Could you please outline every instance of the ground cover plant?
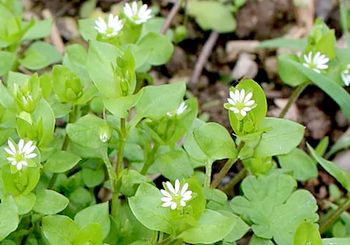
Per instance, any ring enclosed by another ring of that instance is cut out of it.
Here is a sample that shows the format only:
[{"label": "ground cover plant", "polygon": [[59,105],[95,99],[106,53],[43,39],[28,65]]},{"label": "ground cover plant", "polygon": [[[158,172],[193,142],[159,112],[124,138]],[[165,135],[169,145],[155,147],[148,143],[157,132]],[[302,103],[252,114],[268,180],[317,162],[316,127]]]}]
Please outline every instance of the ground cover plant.
[{"label": "ground cover plant", "polygon": [[[309,143],[305,138],[305,126],[285,117],[304,90],[310,87],[324,92],[340,109],[346,120],[350,119],[350,96],[346,89],[350,82],[350,49],[337,46],[335,31],[320,20],[316,20],[306,38],[301,40],[275,39],[260,43],[258,49],[279,47],[295,49],[277,56],[277,72],[284,85],[289,86],[293,91],[277,116],[268,115],[269,101],[261,82],[257,79],[243,78],[230,84],[224,103],[219,105],[228,116],[227,124],[210,121],[202,114],[198,99],[190,92],[196,78],[190,81],[177,78],[168,83],[158,84],[151,73],[169,63],[177,44],[186,39],[186,25],[177,25],[170,30],[168,20],[160,17],[157,9],[141,2],[119,2],[116,10],[79,20],[79,33],[84,41],[66,44],[63,50],[48,41],[52,29],[57,27],[52,19],[37,20],[24,18],[22,2],[13,0],[0,0],[0,244],[21,244],[85,245],[92,244],[201,244],[300,245],[350,245],[350,217],[347,211],[350,206],[350,173],[332,161],[334,155],[350,146],[349,134],[345,134],[333,143],[327,137]],[[246,1],[223,2],[190,0],[187,4],[179,2],[174,5],[175,12],[185,8],[184,14],[202,30],[211,30],[213,40],[221,33],[233,32],[236,27],[235,16]],[[336,181],[328,187],[331,199],[321,203],[305,185],[322,174]],[[341,3],[342,31],[348,43],[348,5]],[[85,12],[96,7],[97,1],[85,1],[81,9],[82,17],[90,17]],[[232,176],[232,170],[238,163],[242,167]]]}]

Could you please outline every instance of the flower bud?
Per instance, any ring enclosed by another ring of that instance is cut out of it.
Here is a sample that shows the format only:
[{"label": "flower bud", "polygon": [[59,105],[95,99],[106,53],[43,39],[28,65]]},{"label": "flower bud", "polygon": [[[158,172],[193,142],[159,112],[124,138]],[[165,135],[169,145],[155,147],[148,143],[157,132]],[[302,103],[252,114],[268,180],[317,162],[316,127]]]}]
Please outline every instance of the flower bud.
[{"label": "flower bud", "polygon": [[112,132],[111,131],[110,127],[107,125],[103,125],[105,126],[100,127],[99,134],[99,138],[102,143],[105,143],[109,141],[111,137]]}]

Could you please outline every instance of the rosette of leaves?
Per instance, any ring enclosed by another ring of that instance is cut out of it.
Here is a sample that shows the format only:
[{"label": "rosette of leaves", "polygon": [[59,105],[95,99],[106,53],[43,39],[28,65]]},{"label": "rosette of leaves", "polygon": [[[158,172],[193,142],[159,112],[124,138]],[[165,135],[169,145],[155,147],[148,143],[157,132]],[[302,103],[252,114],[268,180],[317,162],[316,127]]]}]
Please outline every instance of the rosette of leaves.
[{"label": "rosette of leaves", "polygon": [[305,221],[313,223],[318,220],[316,199],[307,190],[296,190],[297,184],[293,177],[279,172],[275,172],[269,175],[256,177],[254,176],[249,176],[243,180],[241,186],[243,195],[234,198],[230,203],[233,212],[239,215],[250,224],[253,231],[256,236],[265,239],[272,239],[278,244],[285,244],[283,245],[293,244],[293,236],[300,224]]}]

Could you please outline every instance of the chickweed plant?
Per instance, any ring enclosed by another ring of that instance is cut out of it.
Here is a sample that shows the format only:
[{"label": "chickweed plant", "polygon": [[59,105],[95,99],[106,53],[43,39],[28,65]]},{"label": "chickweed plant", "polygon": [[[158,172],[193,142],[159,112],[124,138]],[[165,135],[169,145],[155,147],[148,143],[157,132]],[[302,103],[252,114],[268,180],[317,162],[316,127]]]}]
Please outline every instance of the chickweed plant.
[{"label": "chickweed plant", "polygon": [[[186,96],[186,85],[183,81],[153,86],[149,73],[152,67],[165,64],[173,53],[172,34],[160,35],[161,19],[157,18],[150,7],[140,2],[125,3],[116,15],[107,13],[95,19],[86,19],[79,22],[81,34],[87,45],[74,44],[66,46],[62,55],[50,44],[40,40],[48,36],[51,28],[51,21],[22,20],[21,7],[17,1],[1,0],[0,5],[0,125],[0,244],[51,244],[56,245],[147,244],[234,244],[247,234],[251,245],[315,245],[326,244],[341,245],[350,244],[350,215],[344,212],[350,204],[350,198],[339,195],[338,202],[329,203],[326,215],[319,217],[317,201],[310,192],[298,187],[298,181],[305,181],[318,177],[317,162],[339,182],[345,190],[350,191],[350,174],[326,159],[344,147],[349,140],[334,146],[327,152],[327,138],[314,149],[308,144],[308,153],[298,147],[303,139],[304,126],[282,118],[267,117],[267,103],[265,94],[259,83],[245,78],[230,88],[225,105],[233,134],[218,123],[198,119],[198,104],[196,98]],[[350,50],[335,48],[334,31],[317,21],[301,52],[279,57],[279,73],[285,83],[296,88],[284,112],[306,86],[315,84],[331,96],[340,106],[346,116],[350,120],[350,97],[343,87],[350,84]],[[228,182],[222,181],[232,166],[239,160],[245,168]],[[227,161],[218,173],[212,174],[212,168],[220,160]],[[340,238],[336,238],[335,224],[345,229]],[[238,183],[241,191],[234,196],[227,197]]]}]

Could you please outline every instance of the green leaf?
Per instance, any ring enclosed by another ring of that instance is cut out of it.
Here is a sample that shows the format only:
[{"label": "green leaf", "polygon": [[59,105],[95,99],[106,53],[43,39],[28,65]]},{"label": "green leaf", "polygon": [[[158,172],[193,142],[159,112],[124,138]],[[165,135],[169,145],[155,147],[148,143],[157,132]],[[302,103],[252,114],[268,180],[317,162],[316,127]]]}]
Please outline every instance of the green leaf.
[{"label": "green leaf", "polygon": [[10,193],[15,196],[20,195],[26,195],[28,194],[35,188],[39,181],[40,177],[40,169],[36,167],[29,167],[24,169],[20,172],[12,173],[9,165],[6,165],[2,167],[1,175],[2,174],[3,187],[5,191],[5,193]]},{"label": "green leaf", "polygon": [[327,77],[312,70],[305,67],[296,61],[290,60],[285,61],[289,64],[292,69],[293,67],[298,69],[301,73],[309,79],[316,85],[320,88],[334,100],[340,107],[343,113],[344,113],[348,120],[350,120],[350,109],[348,105],[350,104],[350,96],[347,91],[338,84]]},{"label": "green leaf", "polygon": [[161,201],[162,196],[160,192],[157,188],[150,184],[145,183],[141,183],[134,197],[129,198],[129,203],[131,210],[139,222],[140,221],[146,228],[153,230],[161,231],[170,234],[174,234],[175,228],[172,224],[172,219],[170,215],[170,209],[161,206],[162,202]]},{"label": "green leaf", "polygon": [[298,50],[304,50],[307,44],[307,41],[304,39],[297,39],[279,38],[274,38],[276,39],[272,39],[260,42],[258,48],[288,48]]},{"label": "green leaf", "polygon": [[243,180],[241,187],[244,195],[236,197],[231,201],[231,205],[233,212],[247,218],[252,224],[252,229],[257,236],[267,239],[274,239],[277,244],[283,244],[288,245],[292,244],[293,235],[301,222],[306,221],[314,222],[318,220],[318,215],[316,214],[317,206],[316,201],[312,195],[306,190],[299,190],[295,191],[297,184],[295,180],[290,176],[276,172],[270,175],[257,177],[253,176],[249,176]]},{"label": "green leaf", "polygon": [[143,183],[149,182],[152,181],[145,176],[139,173],[138,171],[130,169],[125,169],[122,175],[122,179],[121,192],[122,193],[128,197],[136,195],[135,194],[137,185]]},{"label": "green leaf", "polygon": [[77,213],[74,219],[74,220],[78,225],[80,228],[84,228],[86,225],[90,224],[95,223],[99,224],[102,228],[103,239],[104,238],[108,235],[110,229],[110,225],[109,212],[108,202],[104,202],[106,203],[97,204],[86,208]]},{"label": "green leaf", "polygon": [[90,41],[88,52],[87,63],[87,69],[90,77],[99,91],[104,97],[109,98],[119,98],[122,94],[122,89],[120,85],[120,82],[115,79],[114,67],[117,59],[121,53],[115,46],[110,44],[96,41]]},{"label": "green leaf", "polygon": [[56,173],[63,173],[73,168],[81,159],[80,157],[70,152],[66,151],[57,151],[50,156],[44,166],[44,170],[49,172]]},{"label": "green leaf", "polygon": [[175,110],[182,100],[185,93],[186,89],[185,83],[178,83],[161,85],[159,86],[148,86],[143,88],[144,91],[136,106],[137,119],[133,119],[137,122],[144,117],[154,119],[158,119],[166,115],[166,113]]},{"label": "green leaf", "polygon": [[51,18],[40,21],[35,21],[35,23],[25,34],[22,39],[23,40],[32,40],[37,39],[44,38],[50,35],[51,30],[52,26],[52,20]]},{"label": "green leaf", "polygon": [[44,237],[48,240],[50,244],[71,245],[75,239],[79,231],[79,229],[77,225],[69,217],[62,215],[49,215],[51,216],[47,216],[43,217],[42,222],[42,229]]},{"label": "green leaf", "polygon": [[172,150],[160,155],[156,158],[156,159],[154,163],[155,168],[160,171],[162,175],[171,180],[180,179],[184,179],[184,178],[192,176],[193,172],[193,169],[190,160],[188,156],[184,150]]},{"label": "green leaf", "polygon": [[203,30],[213,30],[222,33],[232,32],[236,27],[236,22],[231,12],[229,7],[226,6],[222,3],[218,1],[206,1],[208,0],[202,1],[192,0],[188,2],[187,9],[189,15],[195,18],[196,21]]},{"label": "green leaf", "polygon": [[5,51],[0,51],[0,76],[1,76],[5,74],[11,70],[15,62],[16,58],[16,57],[15,53],[13,53]]},{"label": "green leaf", "polygon": [[228,235],[237,221],[236,216],[235,216],[228,212],[225,212],[225,215],[220,213],[212,210],[206,209],[202,215],[199,219],[197,224],[192,228],[188,229],[180,234],[178,237],[182,239],[188,243],[197,244],[201,243],[208,244],[214,243],[224,239],[224,237]]},{"label": "green leaf", "polygon": [[327,154],[327,156],[330,156],[339,151],[343,149],[346,149],[350,147],[350,130],[349,132],[345,132],[332,146],[330,150]]},{"label": "green leaf", "polygon": [[200,148],[207,156],[211,161],[230,158],[235,158],[237,154],[237,150],[234,142],[227,130],[224,127],[217,123],[210,122],[202,125],[194,130],[193,134],[196,141]]},{"label": "green leaf", "polygon": [[87,18],[92,14],[96,7],[96,2],[98,1],[94,0],[87,0],[89,1],[85,1],[81,6],[79,12],[80,17],[83,18]]},{"label": "green leaf", "polygon": [[85,185],[90,188],[100,185],[105,179],[105,172],[103,168],[91,169],[93,168],[83,168],[82,171],[82,177]]},{"label": "green leaf", "polygon": [[296,62],[299,62],[299,58],[295,55],[288,55],[285,54],[278,56],[278,73],[284,83],[293,87],[295,87],[308,81],[308,78],[297,69],[297,68],[290,65],[290,60],[292,60]]},{"label": "green leaf", "polygon": [[304,126],[292,121],[284,119],[274,118],[267,118],[263,121],[262,128],[266,130],[262,135],[261,139],[258,145],[255,150],[255,156],[260,158],[278,155],[286,154],[293,150],[301,141],[303,137],[304,133]]},{"label": "green leaf", "polygon": [[103,244],[103,237],[101,225],[96,223],[92,223],[83,227],[78,233],[74,241],[74,245],[78,245],[93,244],[93,245],[98,244]]},{"label": "green leaf", "polygon": [[294,240],[293,244],[296,245],[322,245],[321,237],[319,232],[318,230],[318,226],[310,222],[304,222],[299,225],[299,226],[294,236]]},{"label": "green leaf", "polygon": [[[230,242],[234,242],[242,238],[250,229],[250,228],[242,219],[237,216],[234,215],[236,220],[236,221],[232,229],[228,235],[224,238],[224,241]],[[225,204],[227,203],[226,201]]]},{"label": "green leaf", "polygon": [[15,199],[18,210],[18,214],[21,215],[23,215],[29,213],[32,209],[35,204],[36,200],[36,197],[34,193],[28,193],[27,195],[23,195],[15,196]]},{"label": "green leaf", "polygon": [[72,124],[68,124],[66,130],[69,137],[73,142],[85,147],[97,149],[103,147],[104,147],[104,143],[100,139],[100,128],[105,127],[107,123],[103,119],[91,114],[82,117],[76,122]]},{"label": "green leaf", "polygon": [[343,169],[332,162],[327,160],[323,158],[309,145],[307,145],[309,152],[310,150],[311,155],[322,167],[340,183],[346,190],[350,191],[350,173],[344,170]]},{"label": "green leaf", "polygon": [[165,36],[157,33],[151,32],[147,34],[138,42],[138,46],[144,56],[148,57],[147,62],[148,64],[153,65],[160,65],[164,64],[170,59],[173,52],[173,46],[170,40]]},{"label": "green leaf", "polygon": [[326,239],[322,239],[322,245],[346,245],[350,244],[350,238],[324,238]]},{"label": "green leaf", "polygon": [[79,31],[83,39],[87,41],[91,40],[95,40],[97,36],[97,32],[95,28],[94,29],[95,24],[95,20],[93,19],[82,19],[78,21],[79,29]]},{"label": "green leaf", "polygon": [[88,55],[86,50],[82,45],[78,44],[74,44],[65,47],[65,53],[63,59],[63,64],[66,68],[67,67],[77,75],[80,79],[80,80],[85,82],[90,80],[89,74],[87,68],[87,57]]},{"label": "green leaf", "polygon": [[253,235],[249,243],[249,245],[274,245],[274,244],[271,240],[267,239],[264,239],[259,237],[255,235]]},{"label": "green leaf", "polygon": [[15,200],[10,196],[6,196],[8,197],[4,197],[1,199],[0,210],[0,241],[7,237],[9,234],[17,229],[19,222],[19,220],[17,208]]},{"label": "green leaf", "polygon": [[129,110],[136,105],[143,94],[144,90],[140,90],[138,93],[133,95],[120,97],[118,98],[108,98],[103,101],[104,104],[107,110],[111,112],[114,115],[120,118],[124,118],[128,117]]},{"label": "green leaf", "polygon": [[42,190],[37,193],[35,205],[34,204],[33,210],[39,213],[46,215],[55,214],[60,212],[66,208],[69,202],[68,198],[57,192],[50,190]]},{"label": "green leaf", "polygon": [[33,43],[24,53],[24,58],[20,60],[21,65],[31,70],[39,70],[57,62],[61,61],[61,55],[55,48],[55,47],[45,42],[41,42],[40,41]]},{"label": "green leaf", "polygon": [[303,150],[296,148],[292,150],[292,151],[285,155],[281,155],[277,157],[281,166],[284,169],[291,171],[296,179],[300,181],[305,181],[318,176],[318,171],[316,165],[313,160],[313,159],[308,156]]}]

